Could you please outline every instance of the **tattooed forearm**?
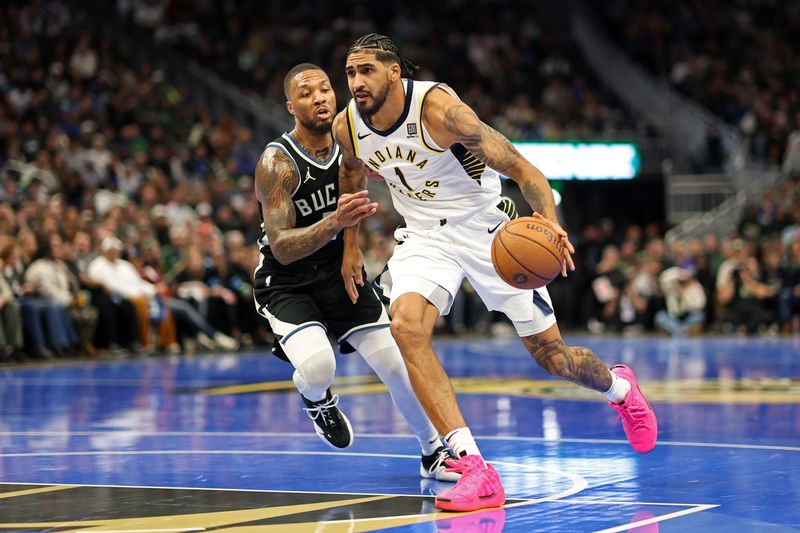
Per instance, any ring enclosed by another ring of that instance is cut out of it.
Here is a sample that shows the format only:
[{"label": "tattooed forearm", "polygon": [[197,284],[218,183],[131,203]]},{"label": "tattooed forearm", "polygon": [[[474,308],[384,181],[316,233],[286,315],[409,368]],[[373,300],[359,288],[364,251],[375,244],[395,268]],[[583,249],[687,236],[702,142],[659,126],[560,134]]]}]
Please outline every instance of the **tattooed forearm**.
[{"label": "tattooed forearm", "polygon": [[449,107],[444,113],[443,124],[448,133],[488,166],[508,176],[519,184],[523,194],[533,209],[552,221],[557,222],[557,216],[555,206],[547,179],[540,171],[521,156],[513,145],[504,136],[481,121],[469,107],[463,104],[456,104]]},{"label": "tattooed forearm", "polygon": [[520,188],[526,200],[535,212],[537,212],[549,217],[549,214],[555,210],[554,201],[551,200],[549,204],[545,202],[545,196],[540,188],[534,182],[525,182]]},{"label": "tattooed forearm", "polygon": [[326,217],[311,226],[295,229],[296,219],[292,195],[299,181],[294,168],[286,155],[277,150],[270,150],[263,156],[256,173],[256,184],[258,197],[262,204],[264,225],[273,255],[281,264],[288,264],[311,254],[332,240],[339,230],[334,217]]},{"label": "tattooed forearm", "polygon": [[284,230],[274,245],[270,242],[270,247],[277,260],[283,264],[288,264],[308,256],[321,248],[333,239],[339,231],[334,222],[334,217],[329,216],[310,226],[291,230]]},{"label": "tattooed forearm", "polygon": [[481,121],[470,108],[462,104],[458,104],[448,108],[444,115],[444,127],[462,144],[480,160],[490,167],[500,172],[507,172],[516,166],[521,156],[509,141],[504,136]]},{"label": "tattooed forearm", "polygon": [[563,378],[599,392],[605,392],[611,388],[612,380],[610,372],[590,349],[579,347],[567,347],[561,339],[540,339],[535,335],[522,338],[524,344],[538,364],[551,375]]}]

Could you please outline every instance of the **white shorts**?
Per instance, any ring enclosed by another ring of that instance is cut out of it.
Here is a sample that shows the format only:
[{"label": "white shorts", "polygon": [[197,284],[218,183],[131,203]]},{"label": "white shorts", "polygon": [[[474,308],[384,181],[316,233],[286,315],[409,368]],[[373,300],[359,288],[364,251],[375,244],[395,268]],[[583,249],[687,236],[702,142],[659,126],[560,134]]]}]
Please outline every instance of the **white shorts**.
[{"label": "white shorts", "polygon": [[398,243],[388,264],[388,276],[380,277],[379,285],[392,304],[400,295],[411,292],[421,294],[439,309],[441,316],[449,313],[453,300],[465,276],[489,310],[501,311],[513,322],[520,337],[543,332],[557,322],[547,289],[523,290],[508,285],[497,275],[491,260],[491,244],[498,228],[510,220],[500,209],[490,208],[484,212],[468,219],[428,225],[412,223],[396,230],[395,237]]}]

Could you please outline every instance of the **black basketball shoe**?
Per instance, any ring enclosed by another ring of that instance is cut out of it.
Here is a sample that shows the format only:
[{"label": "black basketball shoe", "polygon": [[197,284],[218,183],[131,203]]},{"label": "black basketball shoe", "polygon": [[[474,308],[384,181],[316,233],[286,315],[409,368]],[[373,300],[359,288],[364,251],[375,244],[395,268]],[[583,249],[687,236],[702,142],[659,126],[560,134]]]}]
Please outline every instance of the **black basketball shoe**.
[{"label": "black basketball shoe", "polygon": [[447,472],[447,467],[444,461],[448,459],[457,460],[457,458],[450,449],[440,445],[432,455],[421,455],[420,476],[427,479],[434,479],[441,481],[455,482],[460,480],[461,474],[456,472]]},{"label": "black basketball shoe", "polygon": [[316,402],[309,400],[301,395],[302,399],[306,406],[304,410],[313,421],[317,435],[324,441],[334,448],[347,448],[353,443],[353,435],[350,422],[337,406],[339,399],[338,395],[332,395],[329,388],[322,400]]}]

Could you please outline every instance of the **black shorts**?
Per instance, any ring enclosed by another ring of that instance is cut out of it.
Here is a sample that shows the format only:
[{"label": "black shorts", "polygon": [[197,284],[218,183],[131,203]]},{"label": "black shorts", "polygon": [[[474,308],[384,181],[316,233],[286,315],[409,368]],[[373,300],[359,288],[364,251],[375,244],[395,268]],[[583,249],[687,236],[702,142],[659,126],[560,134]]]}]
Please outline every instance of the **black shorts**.
[{"label": "black shorts", "polygon": [[[360,330],[389,326],[389,318],[382,304],[369,283],[362,287],[357,286],[359,297],[357,303],[353,304],[345,290],[339,267],[337,263],[335,268],[306,267],[287,272],[283,270],[270,273],[266,267],[258,270],[254,282],[254,294],[257,311],[268,320],[276,338],[275,355],[285,360],[280,343],[306,327],[320,324],[339,341],[342,354],[354,351],[346,341],[351,334]],[[367,274],[362,272],[365,280]]]}]

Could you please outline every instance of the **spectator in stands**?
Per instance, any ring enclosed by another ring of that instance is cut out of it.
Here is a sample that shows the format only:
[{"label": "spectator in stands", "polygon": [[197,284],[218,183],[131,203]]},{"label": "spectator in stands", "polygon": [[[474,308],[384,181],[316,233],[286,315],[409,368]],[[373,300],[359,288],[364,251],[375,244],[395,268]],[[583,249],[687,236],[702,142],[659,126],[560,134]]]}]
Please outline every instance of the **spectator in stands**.
[{"label": "spectator in stands", "polygon": [[792,241],[789,247],[788,255],[780,297],[780,319],[784,333],[800,333],[800,238]]},{"label": "spectator in stands", "polygon": [[140,256],[137,262],[142,277],[154,285],[165,306],[172,312],[176,325],[178,338],[183,347],[185,352],[192,352],[191,343],[196,342],[206,349],[210,350],[220,348],[229,351],[237,350],[238,344],[237,340],[228,336],[212,327],[205,319],[190,303],[174,297],[173,291],[164,279],[161,264],[161,255],[157,241],[151,239],[143,241],[140,246]]},{"label": "spectator in stands", "polygon": [[10,285],[3,274],[4,266],[4,258],[8,256],[10,247],[14,245],[10,238],[4,238],[0,243],[0,362],[8,360],[20,360],[24,358],[21,352],[23,345],[22,315],[20,305]]},{"label": "spectator in stands", "polygon": [[88,275],[111,295],[111,301],[121,310],[123,300],[129,302],[135,311],[135,324],[138,328],[138,344],[133,344],[134,351],[149,353],[154,352],[155,348],[151,334],[151,323],[156,322],[159,326],[159,342],[162,349],[174,350],[176,341],[171,313],[161,310],[156,299],[157,290],[154,285],[142,279],[135,267],[128,261],[123,260],[120,256],[124,246],[120,240],[112,236],[108,236],[103,239],[100,248],[101,254],[92,261],[88,268]]},{"label": "spectator in stands", "polygon": [[57,331],[58,317],[50,316],[57,312],[51,307],[47,305],[36,297],[37,289],[35,285],[23,282],[26,266],[22,259],[19,245],[13,239],[4,248],[0,259],[3,263],[3,274],[20,306],[26,347],[26,352],[32,357],[38,359],[52,359],[55,355],[50,349],[55,345],[55,341],[62,333]]},{"label": "spectator in stands", "polygon": [[662,307],[662,296],[658,281],[658,276],[661,269],[661,263],[646,257],[641,264],[631,271],[623,296],[626,301],[620,306],[626,308],[622,321],[624,325],[635,326],[634,331],[641,329],[652,330],[656,311]]},{"label": "spectator in stands", "polygon": [[362,249],[364,250],[364,266],[369,280],[375,279],[380,274],[381,274],[389,259],[393,248],[390,244],[389,239],[383,231],[372,231],[365,237],[366,243]]},{"label": "spectator in stands", "polygon": [[[214,316],[212,319],[209,309],[209,300],[211,296],[209,288],[205,281],[207,274],[204,256],[198,247],[192,246],[187,250],[186,259],[176,265],[174,279],[176,286],[176,293],[178,297],[189,302],[198,309],[200,313],[213,325],[224,321],[224,317]],[[214,304],[214,312],[218,313],[222,306]]]},{"label": "spectator in stands", "polygon": [[64,335],[56,341],[55,352],[67,353],[77,348],[94,355],[94,348],[91,343],[97,318],[96,310],[90,308],[86,309],[86,302],[78,302],[79,287],[78,282],[63,260],[63,244],[59,233],[53,233],[39,240],[39,258],[27,268],[24,279],[38,288],[38,297],[57,308],[58,328]]},{"label": "spectator in stands", "polygon": [[590,301],[596,310],[594,316],[589,323],[589,330],[596,333],[604,331],[610,325],[619,326],[619,309],[620,297],[627,281],[624,274],[620,269],[620,257],[618,248],[614,245],[608,245],[603,249],[601,259],[595,270],[595,277],[591,283],[592,292]]},{"label": "spectator in stands", "polygon": [[209,294],[219,298],[218,302],[223,302],[224,306],[220,313],[222,320],[219,329],[241,342],[242,335],[240,313],[250,309],[252,304],[252,293],[244,293],[243,289],[251,288],[249,273],[245,279],[239,272],[232,269],[224,248],[211,253],[211,267],[207,269],[206,282],[210,290]]},{"label": "spectator in stands", "polygon": [[740,334],[755,333],[766,328],[774,319],[771,314],[767,303],[776,296],[774,288],[760,282],[760,267],[755,257],[748,255],[745,259],[736,265],[727,280],[722,285],[718,297],[724,308],[721,315],[724,327],[729,330],[735,330]]},{"label": "spectator in stands", "polygon": [[690,332],[700,333],[705,320],[705,309],[707,300],[704,288],[689,269],[676,266],[664,270],[659,276],[659,283],[666,302],[666,310],[662,310],[655,314],[655,323],[674,337],[683,336]]}]

